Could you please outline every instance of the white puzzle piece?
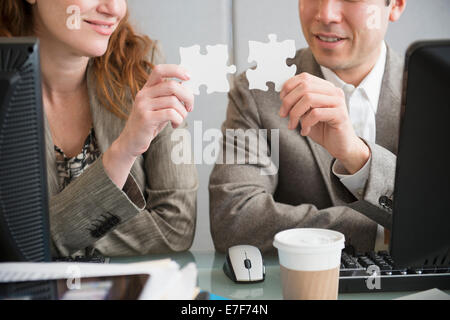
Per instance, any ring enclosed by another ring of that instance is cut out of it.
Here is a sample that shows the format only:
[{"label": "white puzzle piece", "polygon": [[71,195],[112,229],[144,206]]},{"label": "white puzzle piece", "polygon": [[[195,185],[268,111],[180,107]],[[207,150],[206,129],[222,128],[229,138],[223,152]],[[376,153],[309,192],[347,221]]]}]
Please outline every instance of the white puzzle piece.
[{"label": "white puzzle piece", "polygon": [[214,46],[206,46],[207,51],[207,55],[200,54],[200,45],[195,45],[191,47],[184,48],[180,48],[181,63],[180,65],[187,69],[191,77],[191,79],[182,84],[191,89],[195,95],[200,95],[200,90],[199,89],[201,85],[207,85],[207,95],[215,92],[226,93],[231,89],[227,77],[229,73],[234,74],[237,68],[233,65],[228,66],[228,61],[229,57],[228,52],[228,46],[219,44]]},{"label": "white puzzle piece", "polygon": [[275,84],[275,91],[280,92],[284,83],[295,75],[297,69],[296,65],[288,66],[286,62],[287,58],[294,58],[296,53],[295,40],[286,40],[282,42],[277,42],[277,35],[271,33],[268,37],[271,42],[265,43],[253,41],[249,41],[249,63],[256,61],[257,62],[257,66],[255,70],[248,70],[246,73],[249,84],[249,89],[258,89],[264,91],[268,91],[267,81]]}]

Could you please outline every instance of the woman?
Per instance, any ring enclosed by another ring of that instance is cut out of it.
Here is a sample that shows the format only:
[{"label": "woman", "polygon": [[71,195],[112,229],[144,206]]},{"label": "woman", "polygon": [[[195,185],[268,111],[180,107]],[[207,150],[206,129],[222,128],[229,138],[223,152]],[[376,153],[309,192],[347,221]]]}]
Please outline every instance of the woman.
[{"label": "woman", "polygon": [[198,186],[197,172],[193,165],[174,165],[170,158],[173,143],[170,138],[173,128],[186,126],[184,120],[193,107],[193,94],[173,79],[188,80],[187,71],[178,66],[161,64],[161,55],[157,43],[144,36],[137,35],[128,22],[127,0],[1,0],[0,5],[0,36],[37,36],[40,41],[43,101],[45,114],[47,166],[50,202],[50,224],[53,254],[60,256],[99,253],[106,255],[133,255],[187,250],[192,245],[196,219],[196,193]]}]

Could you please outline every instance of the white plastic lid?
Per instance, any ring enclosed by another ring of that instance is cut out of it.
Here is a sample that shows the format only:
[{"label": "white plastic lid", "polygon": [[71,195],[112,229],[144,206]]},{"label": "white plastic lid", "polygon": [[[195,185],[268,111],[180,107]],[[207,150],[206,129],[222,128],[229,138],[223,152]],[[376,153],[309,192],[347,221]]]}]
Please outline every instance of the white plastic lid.
[{"label": "white plastic lid", "polygon": [[344,247],[345,237],[342,233],[336,231],[324,229],[298,228],[282,231],[275,235],[275,239],[273,244],[278,250],[280,263],[289,269],[310,271],[317,270],[325,270],[333,268],[340,264],[340,260],[341,252]]},{"label": "white plastic lid", "polygon": [[297,253],[309,254],[307,253],[315,254],[326,251],[342,250],[344,248],[345,236],[341,233],[336,231],[325,229],[298,228],[296,229],[291,229],[280,232],[275,235],[275,239],[273,244],[278,250],[291,251]]}]

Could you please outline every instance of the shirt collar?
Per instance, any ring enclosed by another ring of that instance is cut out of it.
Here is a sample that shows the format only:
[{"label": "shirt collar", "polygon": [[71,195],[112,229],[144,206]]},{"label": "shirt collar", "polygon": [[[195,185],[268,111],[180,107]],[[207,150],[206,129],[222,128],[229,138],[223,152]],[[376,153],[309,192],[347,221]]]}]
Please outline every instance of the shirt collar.
[{"label": "shirt collar", "polygon": [[[368,75],[365,77],[358,87],[362,89],[366,94],[369,100],[373,110],[376,114],[378,107],[378,105],[384,73],[387,56],[387,48],[385,43],[383,40],[382,44],[381,53],[375,65]],[[350,86],[354,88],[352,85],[348,84],[343,81],[331,70],[325,67],[320,66],[322,72],[324,76],[325,80],[329,81],[337,87],[342,89],[346,86]]]}]

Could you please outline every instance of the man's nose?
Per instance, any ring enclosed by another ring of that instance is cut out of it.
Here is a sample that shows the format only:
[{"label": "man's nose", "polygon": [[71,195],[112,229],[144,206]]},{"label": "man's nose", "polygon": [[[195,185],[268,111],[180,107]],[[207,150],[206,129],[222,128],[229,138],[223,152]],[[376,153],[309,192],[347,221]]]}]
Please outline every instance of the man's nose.
[{"label": "man's nose", "polygon": [[320,3],[317,11],[316,18],[319,21],[324,24],[338,23],[341,22],[342,17],[341,12],[342,0],[316,0]]}]

